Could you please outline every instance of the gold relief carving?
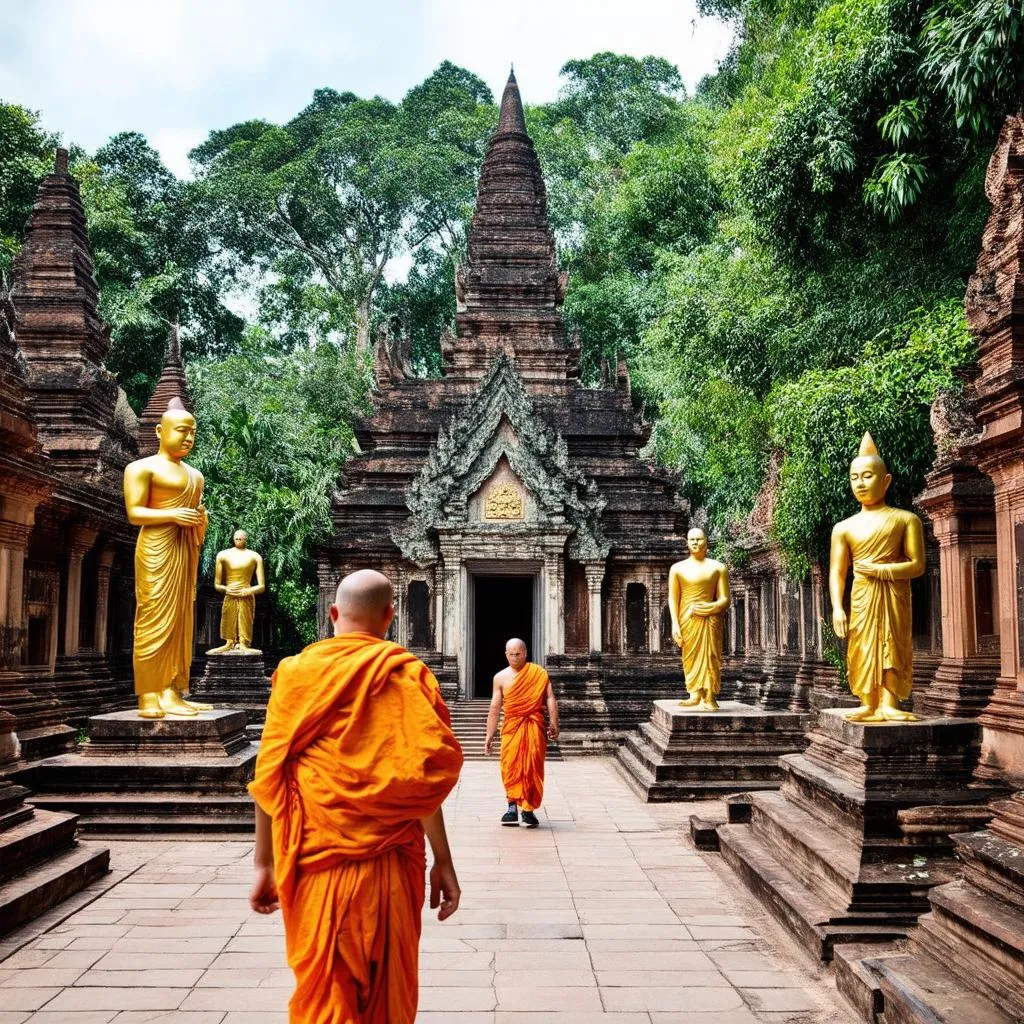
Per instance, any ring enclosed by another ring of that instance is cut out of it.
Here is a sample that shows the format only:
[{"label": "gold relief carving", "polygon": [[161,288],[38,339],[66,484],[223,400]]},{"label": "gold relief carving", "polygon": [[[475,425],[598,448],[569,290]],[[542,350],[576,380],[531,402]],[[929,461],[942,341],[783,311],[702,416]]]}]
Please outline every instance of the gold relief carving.
[{"label": "gold relief carving", "polygon": [[509,484],[504,484],[495,488],[486,496],[484,506],[484,518],[488,520],[510,520],[523,519],[525,515],[525,507],[523,495],[513,486]]}]

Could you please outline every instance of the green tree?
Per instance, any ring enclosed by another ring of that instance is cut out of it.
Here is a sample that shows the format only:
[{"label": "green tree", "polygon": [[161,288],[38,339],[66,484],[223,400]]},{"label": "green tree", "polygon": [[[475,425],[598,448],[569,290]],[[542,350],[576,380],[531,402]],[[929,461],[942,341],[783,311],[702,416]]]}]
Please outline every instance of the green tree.
[{"label": "green tree", "polygon": [[39,124],[38,114],[15,104],[0,103],[0,274],[9,274],[13,259],[21,247],[25,225],[30,215],[39,182],[52,169],[53,149],[56,144],[56,138],[44,132]]},{"label": "green tree", "polygon": [[327,342],[283,356],[262,330],[253,327],[247,334],[241,350],[225,358],[202,357],[188,364],[189,383],[196,406],[199,435],[192,461],[206,476],[205,502],[211,516],[203,557],[203,573],[212,573],[214,553],[230,544],[232,532],[241,527],[249,532],[251,546],[264,554],[268,575],[268,599],[273,607],[277,646],[287,648],[316,639],[316,594],[313,549],[330,535],[330,495],[345,457],[353,450],[352,422],[365,408],[369,379],[364,360]]}]

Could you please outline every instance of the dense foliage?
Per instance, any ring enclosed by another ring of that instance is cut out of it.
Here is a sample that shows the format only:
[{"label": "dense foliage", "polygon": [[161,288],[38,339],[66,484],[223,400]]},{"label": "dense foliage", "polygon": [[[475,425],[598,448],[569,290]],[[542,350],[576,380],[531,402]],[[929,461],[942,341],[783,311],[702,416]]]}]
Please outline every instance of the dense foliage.
[{"label": "dense foliage", "polygon": [[[566,63],[557,100],[525,109],[545,174],[560,260],[572,273],[565,314],[583,343],[585,382],[597,383],[602,361],[625,351],[634,372],[634,395],[655,424],[652,451],[680,471],[684,493],[736,555],[750,542],[755,506],[795,574],[823,557],[831,523],[854,510],[845,474],[861,433],[870,428],[895,474],[894,501],[911,502],[933,457],[927,410],[938,388],[954,388],[975,355],[960,304],[987,211],[981,182],[996,130],[1024,95],[1024,2],[1000,0],[699,0],[703,13],[732,20],[736,43],[718,70],[687,97],[678,70],[664,59],[603,53]],[[329,494],[352,442],[352,421],[366,406],[369,343],[377,330],[410,338],[416,371],[438,373],[440,334],[454,325],[454,269],[462,258],[481,159],[498,114],[493,95],[475,74],[446,62],[396,103],[324,87],[284,125],[254,120],[219,129],[192,152],[194,181],[176,180],[141,134],[121,132],[94,154],[71,151],[89,216],[104,314],[114,327],[110,365],[139,409],[158,372],[168,322],[179,316],[201,425],[195,460],[207,475],[211,528],[206,561],[241,524],[267,557],[278,642],[287,645],[312,636],[315,598],[312,550],[329,533]],[[22,106],[0,105],[0,272],[10,267],[35,190],[56,144]]]}]

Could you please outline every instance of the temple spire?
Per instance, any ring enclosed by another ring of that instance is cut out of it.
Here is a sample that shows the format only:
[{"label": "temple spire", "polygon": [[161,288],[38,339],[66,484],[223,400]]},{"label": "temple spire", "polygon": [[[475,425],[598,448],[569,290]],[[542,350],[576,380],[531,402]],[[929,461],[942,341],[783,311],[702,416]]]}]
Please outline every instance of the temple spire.
[{"label": "temple spire", "polygon": [[527,132],[521,99],[516,78],[513,69],[510,73],[502,98],[497,134],[503,134],[514,132],[525,135]]},{"label": "temple spire", "polygon": [[182,407],[192,411],[193,407],[188,390],[181,350],[178,318],[176,316],[170,326],[166,342],[163,368],[159,379],[140,419],[138,440],[140,456],[148,456],[156,453],[158,446],[155,429],[162,415],[170,406],[172,401],[179,401]]}]

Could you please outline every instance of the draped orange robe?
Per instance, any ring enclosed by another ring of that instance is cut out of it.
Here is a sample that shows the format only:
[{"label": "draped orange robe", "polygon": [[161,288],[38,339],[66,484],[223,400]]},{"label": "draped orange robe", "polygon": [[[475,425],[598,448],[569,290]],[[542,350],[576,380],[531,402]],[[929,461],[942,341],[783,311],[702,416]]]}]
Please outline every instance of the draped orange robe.
[{"label": "draped orange robe", "polygon": [[272,820],[275,875],[285,928],[288,961],[296,976],[296,989],[290,1003],[291,1024],[413,1024],[418,1000],[418,947],[425,890],[425,838],[420,820],[436,811],[457,781],[463,758],[435,677],[418,659],[397,645],[368,634],[351,633],[320,641],[281,663],[274,678],[251,794]]},{"label": "draped orange robe", "polygon": [[[194,608],[199,556],[206,527],[185,527],[169,523],[140,526],[135,552],[136,611],[134,628],[133,669],[136,694],[159,692],[171,686],[182,692],[188,691],[193,642]],[[153,504],[153,508],[198,508],[202,499],[202,476],[182,462],[189,477],[181,493]]]},{"label": "draped orange robe", "polygon": [[544,669],[532,663],[527,663],[503,692],[504,720],[501,731],[501,773],[508,800],[519,805],[525,810],[533,810],[539,807],[543,798],[546,739],[544,709],[549,677]]}]

